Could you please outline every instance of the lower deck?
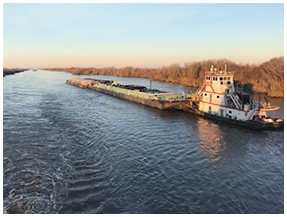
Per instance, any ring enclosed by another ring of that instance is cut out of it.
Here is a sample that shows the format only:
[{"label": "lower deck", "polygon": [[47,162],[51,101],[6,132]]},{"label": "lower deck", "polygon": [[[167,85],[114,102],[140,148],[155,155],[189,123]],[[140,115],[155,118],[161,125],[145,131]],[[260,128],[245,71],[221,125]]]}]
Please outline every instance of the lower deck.
[{"label": "lower deck", "polygon": [[200,101],[199,104],[199,110],[205,113],[211,114],[212,115],[219,116],[223,118],[226,118],[235,120],[239,120],[244,121],[251,120],[253,115],[256,113],[256,110],[246,110],[246,111],[228,107],[211,103],[207,102],[204,102]]}]

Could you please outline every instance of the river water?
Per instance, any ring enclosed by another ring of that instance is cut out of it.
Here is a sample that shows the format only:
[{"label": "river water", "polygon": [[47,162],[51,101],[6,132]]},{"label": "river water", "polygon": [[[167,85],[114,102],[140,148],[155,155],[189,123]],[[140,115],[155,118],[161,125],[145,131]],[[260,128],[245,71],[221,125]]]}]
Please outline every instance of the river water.
[{"label": "river water", "polygon": [[[28,71],[3,78],[3,166],[4,178],[3,182],[4,200],[4,212],[11,213],[284,213],[284,131],[271,131],[259,132],[211,121],[179,111],[162,111],[86,89],[82,89],[65,84],[66,79],[77,76],[62,72]],[[148,79],[120,78],[109,76],[90,76],[92,77],[112,79],[129,84],[151,85]],[[153,82],[152,87],[179,92],[187,92],[191,89],[176,85]],[[282,106],[277,116],[283,117],[283,99],[271,99],[273,103]]]}]

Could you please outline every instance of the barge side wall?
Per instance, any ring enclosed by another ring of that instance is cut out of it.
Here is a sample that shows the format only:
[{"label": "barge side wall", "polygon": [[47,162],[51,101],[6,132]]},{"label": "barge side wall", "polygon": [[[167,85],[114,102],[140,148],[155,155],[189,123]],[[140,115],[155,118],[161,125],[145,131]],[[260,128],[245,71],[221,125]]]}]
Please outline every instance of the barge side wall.
[{"label": "barge side wall", "polygon": [[138,97],[130,95],[129,96],[127,92],[122,92],[111,90],[105,89],[105,88],[98,85],[93,85],[92,83],[83,85],[79,82],[70,81],[68,80],[67,82],[68,84],[82,88],[87,88],[92,89],[96,91],[110,95],[115,97],[120,98],[134,102],[149,106],[155,108],[163,110],[164,109],[176,109],[180,107],[180,102],[175,102],[177,101],[172,102],[166,101],[159,101],[157,100],[140,97]]},{"label": "barge side wall", "polygon": [[141,98],[129,95],[122,93],[112,91],[103,89],[96,86],[90,86],[87,88],[93,89],[99,92],[114,96],[120,98],[124,99],[138,103],[149,106],[155,108],[162,109],[173,109],[179,106],[179,102],[167,102],[154,100]]}]

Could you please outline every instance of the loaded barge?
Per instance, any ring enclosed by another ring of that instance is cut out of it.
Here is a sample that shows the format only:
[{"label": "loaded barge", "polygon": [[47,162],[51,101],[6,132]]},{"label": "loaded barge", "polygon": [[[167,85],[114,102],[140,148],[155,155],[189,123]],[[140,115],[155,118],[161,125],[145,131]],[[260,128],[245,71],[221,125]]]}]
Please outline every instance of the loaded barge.
[{"label": "loaded barge", "polygon": [[269,114],[278,110],[280,107],[272,106],[267,102],[264,103],[258,102],[251,98],[249,94],[235,87],[233,78],[235,72],[219,71],[212,66],[210,71],[206,72],[203,84],[195,93],[183,94],[179,94],[153,89],[146,88],[145,86],[131,85],[127,85],[108,80],[90,79],[80,79],[76,78],[68,79],[66,83],[79,87],[92,89],[113,96],[160,109],[175,109],[180,110],[208,118],[216,121],[220,121],[258,130],[283,129],[284,127],[284,120],[279,118],[271,118]]},{"label": "loaded barge", "polygon": [[191,95],[182,94],[178,94],[170,92],[163,91],[155,89],[149,89],[144,86],[132,85],[127,85],[108,80],[90,79],[83,79],[73,78],[67,80],[67,83],[76,86],[83,88],[87,88],[91,89],[110,95],[121,98],[138,103],[146,105],[152,107],[160,109],[177,109],[180,107],[181,103],[185,101],[187,97],[191,97]]}]

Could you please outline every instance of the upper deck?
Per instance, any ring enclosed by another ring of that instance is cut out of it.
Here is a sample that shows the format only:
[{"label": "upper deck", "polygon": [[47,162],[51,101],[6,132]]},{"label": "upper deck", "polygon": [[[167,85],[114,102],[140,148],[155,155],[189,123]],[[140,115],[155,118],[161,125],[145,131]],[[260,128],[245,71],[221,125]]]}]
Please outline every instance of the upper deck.
[{"label": "upper deck", "polygon": [[231,72],[219,71],[206,71],[205,74],[205,76],[234,76],[234,72],[229,71]]},{"label": "upper deck", "polygon": [[[232,71],[227,71],[226,64],[225,66],[225,70],[223,71],[224,70],[219,70],[212,65],[210,69],[210,70],[205,72],[205,77],[209,76],[214,77],[228,77],[233,78],[234,76],[234,72]],[[230,80],[229,78],[228,80]]]},{"label": "upper deck", "polygon": [[225,71],[219,70],[213,66],[211,66],[210,70],[205,72],[205,77],[203,87],[205,87],[200,90],[203,91],[212,92],[218,94],[227,94],[231,93],[235,90],[234,87],[234,79],[233,81],[234,76],[234,72],[226,70],[226,66],[225,66]]}]

